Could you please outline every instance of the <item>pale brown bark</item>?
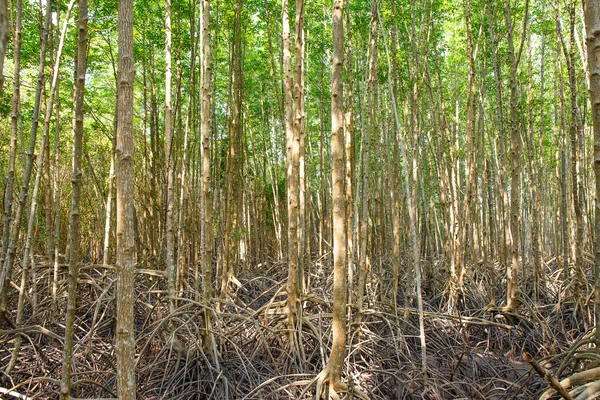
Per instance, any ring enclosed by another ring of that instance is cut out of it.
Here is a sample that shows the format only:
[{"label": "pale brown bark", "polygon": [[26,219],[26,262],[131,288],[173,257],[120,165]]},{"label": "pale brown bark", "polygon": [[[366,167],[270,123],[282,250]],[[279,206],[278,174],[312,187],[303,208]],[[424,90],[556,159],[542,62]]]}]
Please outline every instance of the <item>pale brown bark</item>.
[{"label": "pale brown bark", "polygon": [[[347,103],[345,115],[345,170],[346,210],[346,226],[348,277],[348,291],[350,300],[352,303],[351,295],[354,289],[353,281],[354,271],[354,243],[353,239],[354,233],[353,227],[354,211],[354,157],[355,149],[354,138],[355,126],[354,93],[353,84],[354,80],[352,36],[349,33],[346,38],[347,44],[345,62],[345,67],[348,74],[348,84],[345,99]],[[346,4],[346,24],[350,27],[349,1]]]},{"label": "pale brown bark", "polygon": [[377,88],[378,84],[377,80],[378,72],[378,49],[377,44],[378,40],[377,13],[373,4],[370,26],[370,45],[369,50],[370,56],[367,101],[367,106],[368,120],[367,129],[362,132],[365,136],[363,141],[364,149],[362,153],[362,181],[360,227],[360,245],[358,265],[356,306],[357,310],[356,321],[360,322],[364,297],[366,279],[366,275],[369,269],[370,261],[367,254],[367,244],[369,236],[369,205],[371,201],[370,191],[371,142],[373,137],[378,138],[377,106],[378,98]]},{"label": "pale brown bark", "polygon": [[133,106],[134,62],[133,57],[133,0],[118,0],[118,26],[119,46],[118,69],[118,122],[116,148],[116,169],[117,225],[116,229],[117,235],[116,268],[117,272],[116,313],[116,338],[115,351],[117,362],[117,392],[120,400],[134,400],[136,396],[135,369],[134,286],[134,270],[136,262],[136,253],[134,225],[134,171]]},{"label": "pale brown bark", "polygon": [[[61,127],[60,112],[60,101],[56,101],[54,143],[54,171],[53,175],[54,211],[54,217],[53,250],[53,263],[52,267],[53,271],[52,284],[52,288],[51,292],[52,296],[52,306],[56,305],[58,286],[58,279],[60,251],[60,235],[61,217],[60,219],[61,210],[60,165],[60,131]],[[56,97],[59,98],[59,86],[56,87]]]},{"label": "pale brown bark", "polygon": [[[426,352],[427,352],[424,322],[423,299],[422,300],[420,257],[420,246],[416,223],[417,218],[416,214],[417,210],[415,197],[416,191],[411,189],[411,185],[416,186],[418,182],[412,182],[408,173],[404,185],[404,190],[406,198],[408,213],[410,241],[411,247],[411,262],[414,269],[418,311],[419,315],[419,324],[421,351],[421,371],[423,375],[423,380],[424,386],[426,386],[427,374],[427,365]],[[400,119],[394,92],[392,86],[392,82],[388,80],[389,91],[391,96],[395,124],[397,132],[401,131]],[[399,133],[397,137],[398,145],[400,152],[403,170],[408,171],[408,166],[406,148],[402,135]],[[388,67],[388,74],[392,77],[392,64],[390,58],[390,54],[387,43],[386,36],[382,35],[385,49]],[[379,8],[377,10],[380,28],[383,32]]]},{"label": "pale brown bark", "polygon": [[590,80],[590,96],[591,100],[594,140],[594,151],[593,166],[595,177],[595,195],[596,199],[595,206],[594,239],[594,285],[596,328],[595,338],[596,342],[596,347],[600,347],[600,329],[597,328],[600,321],[600,212],[600,173],[600,0],[587,0],[584,4],[586,35],[587,56]]},{"label": "pale brown bark", "polygon": [[556,62],[558,81],[559,112],[558,114],[555,106],[555,125],[557,157],[557,179],[559,184],[560,198],[560,202],[558,206],[559,217],[559,223],[557,229],[560,245],[558,248],[559,258],[565,282],[569,279],[570,271],[570,260],[574,255],[569,253],[569,243],[572,238],[568,233],[569,229],[568,206],[567,158],[566,115],[565,108],[564,81],[563,77],[562,64],[559,57]]},{"label": "pale brown bark", "polygon": [[[391,127],[393,142],[393,149],[392,160],[393,164],[390,193],[391,198],[392,218],[392,238],[393,242],[392,257],[393,282],[392,305],[394,312],[397,312],[398,293],[399,283],[401,257],[400,253],[401,249],[400,227],[401,223],[400,218],[400,197],[401,175],[399,159],[399,146],[396,137],[401,133],[397,131],[395,124]],[[392,71],[392,93],[393,101],[396,101],[398,97],[398,71],[396,57],[398,42],[397,26],[393,25],[390,32],[391,38],[391,55],[392,63],[391,67]],[[396,16],[395,9],[395,1],[391,0],[391,10],[392,18]]]},{"label": "pale brown bark", "polygon": [[558,38],[562,48],[566,63],[570,90],[570,105],[571,117],[569,130],[571,150],[571,185],[573,206],[573,210],[575,214],[575,237],[573,242],[574,250],[574,262],[575,276],[574,295],[577,300],[581,301],[581,291],[584,284],[583,269],[583,245],[585,241],[583,221],[583,212],[584,206],[582,196],[583,190],[580,167],[581,163],[579,151],[579,144],[582,133],[582,124],[580,112],[577,102],[577,86],[575,66],[574,32],[575,22],[575,17],[574,4],[569,5],[570,21],[570,35],[569,50],[565,44],[561,30],[560,18],[557,11],[556,21]]},{"label": "pale brown bark", "polygon": [[242,204],[243,199],[241,169],[243,165],[242,158],[242,83],[243,76],[242,71],[243,62],[241,21],[242,15],[242,0],[237,0],[235,6],[233,43],[231,55],[231,74],[232,92],[231,111],[229,119],[229,146],[227,158],[226,200],[227,210],[224,216],[225,221],[224,248],[223,266],[221,277],[221,297],[228,295],[230,283],[237,283],[235,276],[240,241],[242,232],[240,224],[240,215],[243,211]]},{"label": "pale brown bark", "polygon": [[[286,191],[288,222],[288,260],[289,264],[288,271],[287,294],[288,295],[286,311],[290,342],[294,349],[297,344],[295,338],[298,308],[298,265],[299,253],[298,230],[299,183],[298,179],[299,145],[299,130],[296,126],[297,122],[294,117],[299,117],[294,112],[294,96],[296,87],[292,88],[292,72],[291,51],[288,0],[282,0],[282,25],[283,47],[285,118],[286,160]],[[299,82],[296,83],[299,92]]]},{"label": "pale brown bark", "polygon": [[112,212],[113,192],[114,174],[115,176],[114,167],[115,162],[114,151],[114,147],[111,151],[111,158],[108,181],[108,193],[106,198],[105,213],[104,239],[103,242],[103,265],[108,265],[109,261],[110,243],[110,232]]},{"label": "pale brown bark", "polygon": [[297,238],[298,242],[297,283],[297,291],[302,292],[303,288],[304,266],[306,246],[305,236],[306,218],[305,184],[306,184],[304,149],[304,38],[304,0],[296,0],[295,47],[294,84],[294,119],[293,123],[294,135],[294,144],[293,149],[297,154],[292,153],[292,158],[296,157],[296,176],[293,181],[297,181],[298,188],[295,191],[297,195]]},{"label": "pale brown bark", "polygon": [[346,291],[347,266],[346,262],[347,252],[346,229],[346,202],[344,186],[345,175],[344,154],[343,84],[342,74],[344,53],[343,6],[343,0],[334,0],[332,27],[333,31],[333,53],[331,87],[331,158],[333,217],[333,268],[334,272],[333,295],[333,319],[332,323],[333,339],[330,356],[325,371],[328,378],[330,391],[336,391],[346,387],[342,382],[342,376],[346,351],[346,306],[347,302]]},{"label": "pale brown bark", "polygon": [[511,227],[509,221],[508,189],[507,159],[505,139],[505,129],[502,96],[502,85],[501,70],[496,53],[497,48],[494,30],[494,7],[493,2],[488,9],[489,34],[490,38],[492,62],[494,71],[496,110],[497,123],[498,127],[498,167],[497,165],[498,175],[497,186],[502,196],[502,201],[498,203],[498,209],[499,235],[498,258],[500,262],[504,267],[508,267],[508,255],[510,244],[510,231]]},{"label": "pale brown bark", "polygon": [[[457,275],[454,290],[451,294],[452,302],[457,302],[457,297],[461,297],[464,284],[464,278],[466,271],[465,264],[467,233],[467,226],[474,223],[474,220],[469,221],[472,197],[474,190],[477,163],[476,159],[475,124],[476,115],[475,114],[475,61],[471,19],[471,5],[469,0],[465,4],[465,16],[467,35],[468,80],[467,87],[467,113],[466,136],[466,149],[465,194],[463,200],[459,206],[460,212],[460,216],[458,219],[458,226],[455,251]],[[475,262],[478,260],[471,260]]]},{"label": "pale brown bark", "polygon": [[[88,0],[79,0],[78,4],[79,10],[75,89],[75,105],[74,116],[75,124],[73,130],[74,141],[73,148],[72,176],[71,180],[72,186],[71,205],[69,223],[69,261],[67,305],[65,327],[65,337],[60,394],[61,399],[70,399],[73,354],[74,350],[75,316],[77,305],[77,292],[79,269],[79,263],[81,258],[80,249],[80,214],[79,210],[82,184],[81,160],[83,152],[84,116],[84,96],[87,61],[87,48]],[[45,123],[44,138],[48,137]],[[49,112],[46,118],[49,122]],[[57,80],[52,80],[54,85]]]},{"label": "pale brown bark", "polygon": [[172,35],[171,28],[171,0],[165,0],[165,14],[166,12],[165,25],[166,34],[165,41],[165,63],[166,65],[165,78],[165,158],[167,171],[166,220],[166,269],[169,300],[169,311],[172,313],[175,309],[175,282],[176,278],[175,263],[174,212],[174,151],[173,128],[172,123],[171,88],[172,65],[171,58]]},{"label": "pale brown bark", "polygon": [[[211,302],[213,297],[212,264],[213,245],[212,218],[211,164],[210,159],[211,148],[210,123],[211,117],[210,113],[211,95],[211,67],[210,24],[210,0],[202,0],[202,73],[201,77],[202,89],[201,148],[202,186],[201,205],[201,251],[202,273],[202,289],[205,302]],[[212,324],[212,311],[205,308],[204,334],[205,346],[212,356],[215,366],[219,369],[218,358]]]},{"label": "pale brown bark", "polygon": [[[188,95],[188,104],[187,113],[185,121],[185,129],[183,147],[182,151],[183,153],[181,165],[180,178],[177,225],[177,240],[178,244],[177,265],[177,296],[182,298],[186,280],[186,259],[188,255],[192,255],[191,249],[193,246],[193,242],[188,235],[189,227],[185,222],[188,206],[189,188],[191,185],[191,181],[188,183],[189,178],[187,177],[190,166],[190,136],[193,122],[195,118],[196,89]],[[196,40],[195,15],[190,17],[190,35],[192,39],[192,43],[190,73],[190,83],[191,87],[196,88]],[[181,79],[179,79],[179,86],[181,91]]]},{"label": "pale brown bark", "polygon": [[[511,264],[507,271],[507,310],[516,309],[518,296],[518,272],[520,267],[521,219],[521,155],[522,151],[521,138],[518,119],[518,102],[517,71],[526,32],[522,31],[521,43],[517,52],[514,47],[512,18],[511,15],[511,2],[507,0],[505,13],[507,28],[507,35],[509,51],[510,69],[510,107],[511,175],[510,219],[512,242],[512,251]],[[528,0],[525,7],[524,27],[526,26],[528,6]]]}]

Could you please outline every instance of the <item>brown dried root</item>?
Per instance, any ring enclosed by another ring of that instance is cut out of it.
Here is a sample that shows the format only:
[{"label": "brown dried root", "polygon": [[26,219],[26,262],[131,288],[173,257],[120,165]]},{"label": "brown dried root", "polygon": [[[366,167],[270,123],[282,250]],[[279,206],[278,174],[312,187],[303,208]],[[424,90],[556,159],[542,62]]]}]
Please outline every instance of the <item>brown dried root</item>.
[{"label": "brown dried root", "polygon": [[[564,389],[580,386],[596,380],[600,379],[600,367],[596,367],[591,369],[574,374],[560,381],[559,386]],[[600,386],[595,386],[593,385],[586,388],[583,392],[587,393],[590,396],[593,394],[597,395],[600,394]],[[549,389],[540,396],[540,400],[547,400],[556,393],[556,389]],[[574,389],[572,392],[577,393]],[[583,397],[586,399],[591,397]]]},{"label": "brown dried root", "polygon": [[566,390],[558,381],[555,376],[540,365],[531,355],[526,352],[522,354],[522,359],[529,363],[540,376],[544,378],[548,384],[566,400],[573,400],[573,398]]}]

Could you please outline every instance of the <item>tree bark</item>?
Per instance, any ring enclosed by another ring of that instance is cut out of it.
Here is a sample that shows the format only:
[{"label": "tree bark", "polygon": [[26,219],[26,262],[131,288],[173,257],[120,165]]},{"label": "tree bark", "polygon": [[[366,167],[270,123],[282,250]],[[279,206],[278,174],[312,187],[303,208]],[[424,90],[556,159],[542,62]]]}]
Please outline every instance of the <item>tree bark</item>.
[{"label": "tree bark", "polygon": [[[521,216],[521,156],[522,150],[520,130],[518,120],[519,106],[517,80],[517,70],[525,36],[525,31],[522,32],[521,43],[517,53],[515,50],[513,36],[513,27],[511,13],[511,5],[510,0],[507,0],[505,13],[507,28],[507,35],[509,51],[510,69],[510,120],[511,146],[510,150],[511,156],[511,177],[510,220],[512,243],[512,251],[511,264],[507,271],[507,302],[506,309],[513,310],[517,307],[518,289],[518,273],[520,266],[520,238],[521,226],[520,222]],[[524,28],[525,27],[528,16],[528,0],[525,6]]]},{"label": "tree bark", "polygon": [[[294,106],[299,106],[298,102],[294,104],[294,95],[299,95],[299,81],[292,88],[292,72],[291,51],[288,0],[282,0],[282,26],[283,48],[284,82],[285,114],[286,162],[286,190],[288,221],[288,260],[289,264],[288,271],[287,293],[288,297],[286,309],[290,343],[295,354],[298,355],[296,335],[296,328],[299,301],[298,294],[298,270],[299,252],[298,229],[299,185],[299,127],[295,126],[302,120],[297,121],[298,113],[294,114]],[[303,6],[303,0],[297,0],[297,5]],[[302,27],[302,21],[297,21],[296,34],[299,22]],[[298,69],[298,59],[295,65]],[[296,48],[300,45],[296,42]],[[296,79],[301,78],[297,74]],[[300,53],[300,63],[302,58]],[[298,51],[295,56],[298,57]]]},{"label": "tree bark", "polygon": [[[77,305],[77,284],[79,272],[79,263],[81,258],[80,249],[80,214],[79,210],[82,184],[81,160],[83,152],[84,114],[84,95],[87,64],[87,48],[88,0],[78,0],[79,12],[77,54],[76,65],[74,127],[73,132],[74,140],[73,149],[72,176],[71,180],[72,186],[71,204],[69,224],[69,251],[68,294],[65,327],[65,341],[64,345],[60,396],[61,400],[70,398],[72,370],[72,362],[74,349],[75,321],[75,316]],[[47,136],[46,123],[43,136]],[[49,122],[49,112],[46,118]]]},{"label": "tree bark", "polygon": [[175,269],[175,261],[174,214],[174,149],[171,101],[171,78],[172,74],[171,67],[171,49],[172,43],[171,20],[171,0],[165,0],[165,14],[166,12],[165,25],[166,34],[165,41],[165,62],[166,66],[165,77],[165,157],[167,172],[166,217],[166,267],[169,301],[169,310],[171,314],[175,309],[175,282],[176,278]]},{"label": "tree bark", "polygon": [[117,246],[116,256],[117,284],[116,302],[117,306],[116,335],[115,351],[117,362],[117,391],[120,400],[134,400],[136,396],[135,371],[134,284],[134,270],[136,262],[135,230],[134,223],[134,157],[133,124],[133,86],[135,73],[133,59],[133,0],[118,0],[118,31],[119,43],[118,72],[118,122],[116,148]]},{"label": "tree bark", "polygon": [[[343,82],[342,76],[344,53],[343,6],[343,0],[334,0],[332,27],[333,35],[333,53],[331,85],[331,160],[333,216],[333,270],[334,274],[333,293],[333,318],[332,323],[333,339],[330,356],[322,376],[328,379],[330,393],[346,388],[342,381],[342,376],[346,351],[346,312],[347,296],[346,292],[347,266],[346,262],[347,252],[346,229],[346,202],[344,186],[345,175],[344,154]],[[317,391],[319,397],[322,393],[318,386]]]},{"label": "tree bark", "polygon": [[592,110],[593,129],[594,139],[594,151],[593,166],[595,177],[595,212],[594,235],[594,285],[596,330],[595,337],[596,343],[596,347],[600,348],[600,236],[600,132],[600,0],[586,0],[584,4],[587,56],[590,79],[590,94]]},{"label": "tree bark", "polygon": [[360,226],[360,240],[359,259],[358,261],[356,306],[357,310],[356,322],[360,322],[366,282],[366,276],[369,271],[370,262],[368,258],[367,249],[367,244],[369,236],[369,207],[371,200],[370,191],[371,142],[373,137],[378,137],[377,109],[378,95],[377,97],[378,81],[378,46],[377,12],[374,4],[371,11],[369,56],[370,54],[368,83],[367,92],[367,111],[368,119],[367,129],[362,132],[365,137],[363,141],[364,149],[362,152],[362,184]]}]

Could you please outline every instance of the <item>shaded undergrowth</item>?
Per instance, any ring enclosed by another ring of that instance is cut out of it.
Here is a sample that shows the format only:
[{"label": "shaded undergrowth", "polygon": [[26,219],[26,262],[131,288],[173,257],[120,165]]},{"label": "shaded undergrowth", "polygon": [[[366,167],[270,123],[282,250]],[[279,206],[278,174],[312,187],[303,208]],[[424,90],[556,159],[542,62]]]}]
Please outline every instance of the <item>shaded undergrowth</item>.
[{"label": "shaded undergrowth", "polygon": [[[427,375],[423,377],[417,314],[409,294],[402,289],[398,294],[398,307],[392,307],[387,267],[381,269],[384,275],[379,280],[370,275],[367,285],[367,296],[360,325],[349,321],[346,375],[348,383],[374,399],[528,399],[537,398],[548,387],[520,357],[524,350],[562,377],[591,366],[589,360],[576,358],[569,348],[589,332],[590,304],[584,300],[578,304],[566,296],[551,263],[546,265],[548,279],[536,301],[531,298],[529,288],[524,285],[518,314],[504,313],[489,307],[488,285],[483,274],[472,268],[460,304],[460,312],[447,313],[443,288],[444,276],[433,267],[428,270],[424,284]],[[310,384],[326,363],[331,339],[331,302],[332,278],[320,264],[311,265],[310,293],[303,297],[301,320],[302,351],[300,355],[291,352],[284,312],[286,265],[280,262],[261,263],[239,273],[240,286],[232,297],[219,300],[219,307],[196,297],[191,289],[180,292],[175,313],[169,315],[163,278],[136,274],[136,339],[138,399],[286,399],[311,398]],[[1,386],[29,398],[58,399],[66,289],[66,271],[61,272],[60,294],[55,305],[49,294],[49,278],[39,266],[37,286],[39,303],[35,313],[29,301],[23,329],[8,328],[0,333],[0,366],[8,365],[16,334],[24,338],[15,371],[0,378]],[[81,273],[78,302],[73,394],[77,398],[114,398],[116,391],[114,341],[115,321],[114,270],[96,265],[85,265]],[[219,363],[215,365],[203,341],[205,310],[212,312]],[[494,296],[501,302],[503,282],[498,282]]]}]

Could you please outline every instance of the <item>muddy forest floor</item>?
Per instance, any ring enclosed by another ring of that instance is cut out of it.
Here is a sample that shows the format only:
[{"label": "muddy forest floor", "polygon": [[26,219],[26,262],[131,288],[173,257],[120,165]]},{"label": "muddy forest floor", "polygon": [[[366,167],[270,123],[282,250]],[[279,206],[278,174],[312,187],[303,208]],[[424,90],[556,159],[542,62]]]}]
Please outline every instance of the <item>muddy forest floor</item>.
[{"label": "muddy forest floor", "polygon": [[[427,345],[427,379],[425,387],[421,369],[418,316],[414,308],[406,308],[405,292],[398,293],[399,308],[392,310],[390,296],[391,277],[385,276],[378,282],[369,279],[366,304],[360,329],[353,324],[349,328],[346,380],[374,399],[535,399],[549,387],[520,357],[525,350],[560,378],[591,365],[574,357],[573,344],[591,334],[592,305],[588,298],[580,309],[565,294],[556,262],[547,263],[545,294],[534,302],[529,295],[530,289],[524,286],[518,316],[491,312],[484,278],[473,272],[468,278],[460,312],[448,313],[443,289],[444,275],[431,272],[424,281],[425,325]],[[286,264],[279,262],[260,263],[239,274],[235,295],[221,302],[221,310],[214,316],[214,331],[220,357],[219,368],[212,365],[202,346],[202,323],[206,303],[195,301],[191,288],[182,294],[175,312],[169,316],[162,278],[136,274],[137,387],[139,399],[310,399],[315,389],[308,386],[326,363],[331,339],[331,306],[332,278],[318,262],[311,265],[311,294],[303,304],[303,361],[291,358],[280,304],[285,300],[284,286],[287,275]],[[81,271],[76,324],[74,394],[76,398],[116,398],[114,339],[114,270],[96,265],[85,265]],[[60,295],[54,307],[47,285],[48,277],[38,273],[38,309],[34,315],[29,302],[24,328],[18,331],[24,338],[15,371],[0,377],[0,386],[33,399],[58,399],[66,296],[66,272],[63,268]],[[8,364],[17,332],[10,328],[0,333],[0,368]],[[499,281],[495,295],[500,304],[504,296]],[[174,327],[178,340],[173,341],[168,331]],[[16,290],[11,299],[16,301]]]}]

